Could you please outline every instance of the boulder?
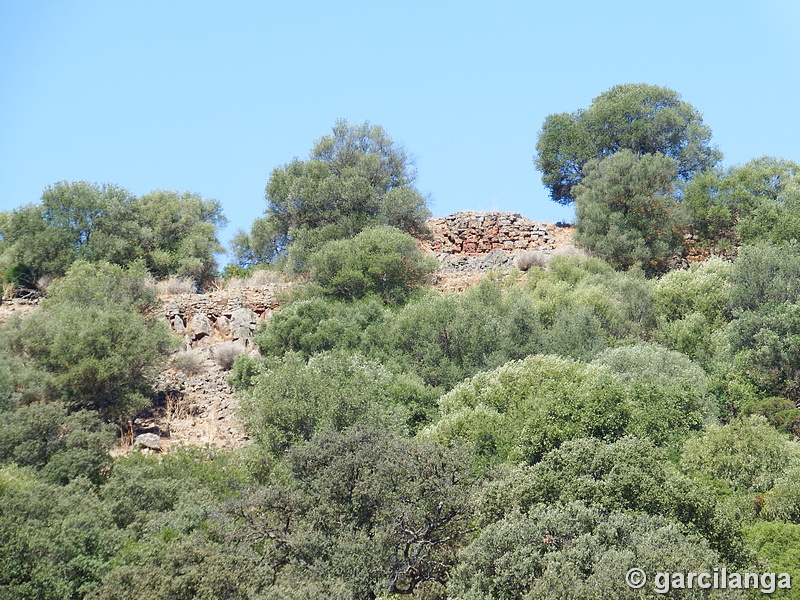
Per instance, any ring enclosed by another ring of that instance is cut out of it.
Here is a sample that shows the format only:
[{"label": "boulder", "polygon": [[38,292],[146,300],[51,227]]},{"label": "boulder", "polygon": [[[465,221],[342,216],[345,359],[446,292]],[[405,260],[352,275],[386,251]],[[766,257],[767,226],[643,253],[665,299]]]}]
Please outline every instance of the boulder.
[{"label": "boulder", "polygon": [[144,433],[135,437],[134,448],[145,448],[153,450],[161,450],[161,439],[159,435],[152,433]]},{"label": "boulder", "polygon": [[193,340],[197,340],[207,336],[211,336],[213,332],[213,325],[206,315],[201,313],[197,313],[192,318],[189,324],[189,333],[192,339]]}]

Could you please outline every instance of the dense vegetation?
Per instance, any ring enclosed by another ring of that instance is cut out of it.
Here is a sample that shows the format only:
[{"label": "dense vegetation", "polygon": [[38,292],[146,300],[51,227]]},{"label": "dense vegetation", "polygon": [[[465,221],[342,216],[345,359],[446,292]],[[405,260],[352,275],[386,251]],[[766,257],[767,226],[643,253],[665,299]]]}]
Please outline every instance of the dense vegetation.
[{"label": "dense vegetation", "polygon": [[[268,261],[303,276],[280,309],[256,333],[257,356],[241,354],[230,371],[251,442],[236,452],[184,447],[161,456],[108,456],[120,424],[148,402],[149,373],[172,349],[166,327],[154,320],[152,276],[180,272],[181,267],[156,268],[169,246],[113,255],[102,211],[87,221],[41,220],[48,201],[4,215],[0,222],[9,274],[58,275],[40,309],[0,328],[0,597],[20,599],[378,599],[405,595],[432,600],[643,598],[624,584],[628,568],[659,572],[739,571],[789,573],[800,586],[800,387],[800,247],[797,234],[800,169],[788,160],[762,159],[723,171],[698,112],[663,87],[619,86],[596,100],[588,111],[548,117],[540,137],[540,167],[549,169],[545,150],[573,157],[558,193],[573,195],[577,206],[577,239],[593,256],[565,253],[524,272],[494,272],[463,293],[434,291],[427,283],[432,267],[407,233],[420,231],[426,210],[406,158],[380,128],[342,124],[316,144],[310,158],[274,170],[267,187],[268,212],[235,242],[240,270]],[[42,262],[21,236],[23,221],[67,240]],[[748,598],[760,591],[694,589],[664,594],[668,598]],[[86,184],[58,184],[119,208],[135,201]],[[702,250],[723,254],[674,269],[688,235]],[[559,122],[577,146],[557,146]],[[212,224],[222,216],[212,208],[194,224]],[[797,599],[799,593],[779,588],[772,596]],[[213,255],[214,228],[203,230]],[[597,134],[597,124],[607,123],[608,139]]]}]

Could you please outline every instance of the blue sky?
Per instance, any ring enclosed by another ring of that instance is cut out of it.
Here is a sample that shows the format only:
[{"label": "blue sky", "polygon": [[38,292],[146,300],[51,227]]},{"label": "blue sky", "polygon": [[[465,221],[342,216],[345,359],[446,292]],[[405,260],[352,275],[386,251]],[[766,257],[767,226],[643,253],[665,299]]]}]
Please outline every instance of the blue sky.
[{"label": "blue sky", "polygon": [[430,196],[432,210],[437,217],[465,209],[515,211],[541,221],[571,220],[573,212],[550,201],[532,162],[537,133],[547,115],[587,107],[593,98],[616,84],[640,82],[670,87],[701,111],[728,166],[767,154],[800,161],[800,1],[588,1],[440,2],[196,1],[2,0],[0,18],[0,211],[38,201],[44,188],[60,180],[114,183],[140,195],[154,189],[189,190],[220,201],[231,223],[222,236],[226,240],[264,212],[263,191],[272,170],[296,157],[305,158],[316,139],[328,133],[337,119],[378,124],[415,157],[420,191]]}]

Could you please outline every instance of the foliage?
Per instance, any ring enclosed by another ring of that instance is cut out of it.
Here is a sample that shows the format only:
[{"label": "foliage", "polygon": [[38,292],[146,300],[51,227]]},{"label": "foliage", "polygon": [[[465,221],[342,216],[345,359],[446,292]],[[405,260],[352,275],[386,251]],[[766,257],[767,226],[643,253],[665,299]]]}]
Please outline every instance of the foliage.
[{"label": "foliage", "polygon": [[260,352],[266,356],[282,356],[287,353],[295,352],[307,357],[318,352],[335,349],[352,349],[360,347],[364,329],[373,322],[381,323],[383,316],[383,308],[374,298],[352,303],[339,303],[319,297],[309,299],[293,302],[276,313],[256,331],[255,342]]},{"label": "foliage", "polygon": [[689,432],[702,429],[705,425],[716,423],[717,407],[714,399],[709,393],[708,379],[703,369],[691,362],[686,356],[654,344],[641,343],[608,350],[599,355],[592,364],[607,367],[627,387],[631,414],[628,430],[631,434],[647,438],[659,444],[666,444],[675,440],[679,440]]},{"label": "foliage", "polygon": [[650,273],[664,270],[666,260],[681,247],[683,223],[678,204],[671,195],[678,166],[676,161],[660,153],[639,155],[625,148],[608,157],[590,160],[584,167],[582,181],[572,189],[576,204],[575,240],[577,244],[604,259],[617,268],[629,268],[634,265],[641,265]]},{"label": "foliage", "polygon": [[114,525],[111,514],[91,489],[87,479],[78,478],[65,486],[56,486],[37,482],[3,492],[0,504],[0,589],[5,597],[17,600],[62,600],[66,598],[83,598],[111,568],[110,560],[125,537]]},{"label": "foliage", "polygon": [[403,430],[428,421],[434,408],[434,392],[411,374],[394,374],[378,363],[355,354],[340,352],[313,355],[307,362],[296,356],[289,356],[254,378],[250,387],[244,390],[241,401],[241,411],[251,436],[277,457],[297,442],[310,440],[317,432],[327,429],[341,431],[355,424],[369,424]]},{"label": "foliage", "polygon": [[687,182],[696,173],[713,166],[721,159],[721,153],[710,145],[711,131],[703,122],[701,114],[690,104],[681,100],[679,94],[667,88],[642,84],[628,84],[615,86],[594,99],[588,109],[549,115],[543,124],[537,143],[536,166],[542,173],[542,181],[549,190],[553,200],[566,205],[575,200],[575,188],[584,178],[584,167],[591,159],[606,157],[622,150],[628,150],[638,155],[659,153],[677,162],[676,171],[679,178]]},{"label": "foliage", "polygon": [[605,442],[594,439],[582,439],[567,441],[560,447],[546,454],[540,462],[532,466],[518,466],[484,487],[479,494],[477,511],[481,523],[493,522],[516,511],[526,512],[537,504],[557,505],[577,501],[608,511],[638,511],[670,518],[682,523],[693,533],[701,535],[711,543],[712,547],[729,560],[741,560],[743,550],[736,526],[718,512],[715,499],[709,488],[683,476],[668,462],[665,451],[655,447],[651,441],[630,437],[625,437],[613,442]]},{"label": "foliage", "polygon": [[764,241],[780,242],[798,238],[800,232],[796,218],[800,196],[799,182],[800,166],[791,161],[772,157],[760,157],[743,165],[725,170],[711,169],[697,175],[683,188],[682,203],[688,211],[692,229],[702,241],[714,248],[729,250],[739,242],[749,243]]},{"label": "foliage", "polygon": [[256,219],[249,234],[241,231],[234,241],[234,251],[239,265],[246,266],[263,261],[271,262],[288,254],[292,268],[301,267],[311,253],[328,241],[353,237],[366,228],[384,225],[396,227],[410,233],[419,233],[428,214],[425,200],[413,186],[415,175],[409,157],[380,127],[368,124],[352,125],[341,119],[333,128],[333,135],[325,136],[315,143],[307,161],[295,160],[273,171],[266,188],[267,209],[265,217]]},{"label": "foliage", "polygon": [[[231,512],[237,519],[241,537],[260,549],[264,563],[275,572],[274,594],[267,597],[300,597],[288,590],[301,581],[318,589],[333,585],[340,598],[375,598],[384,591],[393,594],[411,594],[426,582],[446,582],[455,560],[455,549],[470,528],[469,496],[474,480],[465,472],[463,457],[458,453],[375,429],[353,428],[341,433],[327,432],[289,450],[282,465],[268,484],[256,490]],[[317,592],[308,597],[327,597]]]},{"label": "foliage", "polygon": [[658,315],[658,327],[654,337],[660,342],[688,356],[706,368],[727,348],[724,330],[731,318],[730,299],[732,263],[719,258],[711,258],[705,261],[694,263],[687,269],[672,270],[653,282],[653,294],[654,310]]},{"label": "foliage", "polygon": [[96,414],[87,411],[67,412],[62,403],[45,404],[37,403],[5,413],[0,431],[0,462],[10,462],[23,467],[34,467],[42,479],[51,483],[63,485],[81,476],[97,483],[101,482],[103,470],[109,465],[108,451],[116,440],[116,432],[97,418]]},{"label": "foliage", "polygon": [[688,473],[720,482],[735,490],[745,490],[755,492],[764,492],[770,489],[786,470],[800,465],[800,447],[770,426],[763,417],[755,415],[746,418],[736,419],[724,426],[711,426],[704,432],[686,441],[681,458],[681,465]]},{"label": "foliage", "polygon": [[122,418],[141,408],[150,392],[149,370],[172,344],[166,325],[142,316],[137,310],[149,305],[153,297],[141,288],[138,276],[123,268],[107,264],[94,267],[78,262],[54,288],[52,297],[38,310],[23,319],[10,321],[2,330],[2,340],[11,361],[17,366],[15,376],[17,386],[27,390],[25,401],[61,399],[71,410],[82,408],[97,410],[103,418]]},{"label": "foliage", "polygon": [[196,194],[156,191],[139,198],[116,186],[91,184],[86,182],[60,182],[44,190],[41,204],[31,204],[6,214],[0,221],[3,244],[2,263],[20,273],[28,273],[27,287],[33,287],[40,276],[58,277],[65,274],[71,265],[78,260],[126,265],[140,258],[154,275],[161,277],[173,274],[192,277],[202,284],[210,280],[216,268],[214,254],[222,250],[216,236],[216,228],[227,223],[216,200],[205,200]]},{"label": "foliage", "polygon": [[[535,505],[526,513],[515,512],[484,528],[476,539],[460,553],[460,565],[453,578],[452,593],[463,600],[544,600],[558,597],[573,600],[590,600],[603,597],[634,599],[643,597],[639,590],[629,588],[625,583],[625,574],[632,566],[642,569],[648,574],[660,572],[711,572],[724,563],[701,537],[684,534],[676,523],[662,517],[614,511],[609,512],[575,503],[564,505]],[[694,590],[681,597],[694,598],[705,597],[705,590]],[[726,598],[739,598],[738,592],[714,594]]]},{"label": "foliage", "polygon": [[308,258],[308,267],[311,279],[319,284],[324,294],[334,299],[354,301],[375,293],[382,301],[393,304],[403,303],[413,291],[426,283],[436,266],[435,259],[425,256],[412,236],[389,226],[365,229],[353,238],[327,242]]},{"label": "foliage", "polygon": [[200,531],[190,535],[157,544],[158,551],[135,563],[119,566],[105,576],[96,589],[87,596],[87,600],[126,600],[143,597],[155,600],[214,600],[221,598],[232,600],[250,600],[268,584],[271,575],[260,563],[259,557],[248,549],[229,545],[223,540]]},{"label": "foliage", "polygon": [[480,373],[458,385],[439,399],[440,420],[422,432],[425,436],[444,444],[463,444],[470,448],[475,460],[481,465],[504,461],[532,463],[567,440],[586,437],[611,438],[623,435],[629,419],[629,410],[624,401],[625,393],[619,382],[604,369],[552,356],[532,356],[520,361],[514,361],[492,371]]},{"label": "foliage", "polygon": [[[786,572],[790,574],[793,582],[797,582],[800,577],[800,534],[800,525],[796,524],[775,522],[765,522],[761,521],[745,528],[745,534],[749,543],[758,553],[760,559],[764,561],[770,571],[778,573]],[[774,598],[796,598],[796,592],[777,590],[773,595]]]},{"label": "foliage", "polygon": [[735,318],[728,328],[730,350],[734,355],[736,367],[766,395],[782,395],[796,402],[800,398],[800,389],[797,384],[797,375],[800,371],[800,284],[796,274],[800,268],[800,249],[796,243],[771,244],[764,243],[743,248],[732,272],[731,307]]}]

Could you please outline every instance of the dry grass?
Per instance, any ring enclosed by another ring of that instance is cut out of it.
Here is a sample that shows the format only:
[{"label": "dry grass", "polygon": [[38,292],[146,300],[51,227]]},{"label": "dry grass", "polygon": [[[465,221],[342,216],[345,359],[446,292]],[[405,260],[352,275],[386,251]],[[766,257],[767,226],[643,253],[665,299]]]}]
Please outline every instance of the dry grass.
[{"label": "dry grass", "polygon": [[245,351],[244,345],[231,341],[226,342],[222,342],[214,345],[211,350],[213,360],[224,370],[230,370],[232,367],[236,357]]},{"label": "dry grass", "polygon": [[164,409],[164,417],[167,424],[170,429],[173,421],[187,418],[190,414],[190,403],[183,393],[175,391],[171,391],[166,394]]},{"label": "dry grass", "polygon": [[557,249],[552,253],[551,258],[560,257],[572,258],[582,260],[588,259],[591,255],[583,249],[570,244]]},{"label": "dry grass", "polygon": [[157,282],[155,287],[160,295],[171,295],[192,293],[196,293],[196,285],[192,279],[173,276]]},{"label": "dry grass", "polygon": [[282,274],[276,271],[264,270],[257,270],[246,278],[234,277],[227,280],[224,285],[224,289],[232,289],[255,288],[261,287],[277,283],[285,283],[286,279]]},{"label": "dry grass", "polygon": [[550,258],[546,253],[540,250],[531,250],[519,253],[515,256],[514,263],[517,268],[522,271],[526,271],[533,267],[546,268],[549,262]]},{"label": "dry grass", "polygon": [[175,353],[172,358],[172,364],[173,368],[177,369],[188,375],[195,375],[203,371],[204,367],[204,357],[198,352],[194,350],[186,350]]}]

